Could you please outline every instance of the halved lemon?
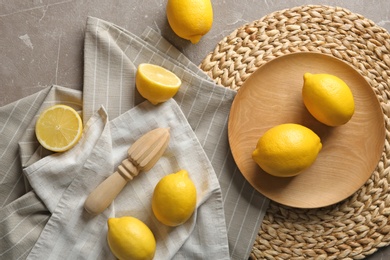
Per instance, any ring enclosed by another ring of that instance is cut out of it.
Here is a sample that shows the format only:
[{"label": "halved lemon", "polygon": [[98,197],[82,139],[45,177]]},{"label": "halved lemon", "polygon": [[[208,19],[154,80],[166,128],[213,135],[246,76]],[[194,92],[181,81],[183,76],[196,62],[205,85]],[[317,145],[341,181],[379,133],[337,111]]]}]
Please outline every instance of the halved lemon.
[{"label": "halved lemon", "polygon": [[83,129],[81,117],[79,115],[76,110],[69,106],[60,104],[49,107],[43,111],[39,116],[35,126],[35,132],[39,143],[48,150],[56,152],[63,152],[68,150],[74,146],[79,140],[82,134]]},{"label": "halved lemon", "polygon": [[136,75],[136,86],[138,91],[144,98],[148,100],[155,105],[166,101],[171,98],[176,94],[180,87],[182,83],[180,79],[177,75],[170,71],[160,66],[146,63],[141,63],[138,67]]}]

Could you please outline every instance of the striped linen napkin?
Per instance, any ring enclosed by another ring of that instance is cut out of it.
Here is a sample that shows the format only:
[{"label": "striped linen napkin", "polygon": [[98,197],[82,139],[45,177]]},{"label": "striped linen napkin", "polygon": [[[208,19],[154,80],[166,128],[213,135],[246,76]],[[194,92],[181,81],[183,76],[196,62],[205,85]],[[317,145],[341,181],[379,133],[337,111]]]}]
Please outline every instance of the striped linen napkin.
[{"label": "striped linen napkin", "polygon": [[[39,197],[44,201],[52,215],[30,253],[27,259],[64,259],[112,259],[106,240],[108,217],[133,216],[143,221],[154,233],[157,244],[155,259],[179,259],[178,254],[194,259],[205,259],[210,258],[229,259],[229,254],[220,187],[214,171],[195,135],[175,101],[171,100],[158,106],[145,102],[110,121],[103,107],[87,121],[83,137],[75,148],[67,152],[53,156],[48,156],[31,165],[25,169],[26,176]],[[116,166],[127,157],[127,150],[141,135],[157,127],[169,127],[171,136],[169,145],[162,157],[150,171],[140,174],[126,185],[113,204],[100,215],[92,216],[83,209],[83,203],[91,191],[115,170]],[[182,225],[172,228],[162,225],[154,216],[151,209],[151,199],[155,185],[164,175],[186,168],[197,189],[197,209],[192,218]]]},{"label": "striped linen napkin", "polygon": [[[206,75],[157,33],[148,28],[140,38],[113,24],[90,16],[87,21],[85,40],[84,75],[83,93],[76,91],[54,86],[1,108],[0,110],[1,126],[0,152],[4,155],[0,158],[1,171],[0,180],[0,201],[2,205],[0,212],[0,256],[10,259],[37,258],[57,258],[59,252],[66,252],[63,257],[77,256],[84,259],[82,252],[88,250],[87,256],[94,258],[99,254],[103,259],[110,255],[103,247],[96,246],[91,250],[91,238],[87,235],[103,231],[96,226],[87,224],[84,213],[76,210],[83,206],[71,199],[72,191],[81,192],[76,187],[87,181],[77,173],[85,171],[89,173],[90,157],[100,153],[96,143],[106,147],[110,140],[116,140],[117,136],[112,133],[112,126],[126,116],[133,117],[141,108],[149,110],[148,106],[134,89],[134,80],[136,68],[143,61],[163,66],[173,71],[183,80],[183,86],[173,100],[161,106],[153,107],[154,110],[174,111],[175,118],[174,122],[181,122],[188,136],[194,135],[190,138],[195,146],[203,147],[197,155],[205,154],[205,167],[210,176],[214,175],[218,181],[208,192],[197,211],[196,222],[186,241],[179,239],[174,250],[161,254],[165,257],[196,259],[215,258],[247,259],[269,201],[255,191],[244,179],[236,167],[229,149],[227,137],[227,124],[229,111],[235,92],[215,85]],[[93,134],[86,137],[95,137],[92,142],[80,142],[79,149],[89,145],[94,148],[69,166],[69,172],[62,174],[60,178],[54,174],[42,174],[35,168],[56,155],[43,158],[48,154],[34,141],[33,124],[37,114],[45,107],[55,103],[63,103],[71,105],[82,112],[87,131]],[[146,124],[136,125],[143,120],[133,120],[136,132],[125,138],[132,140],[148,127],[167,124],[167,118],[163,116],[157,120],[151,120]],[[120,215],[128,213],[122,206],[127,205],[124,197],[118,197],[113,206],[99,217],[101,222],[111,215]],[[78,241],[85,241],[72,248],[66,247],[73,243],[61,231],[66,230],[76,232]],[[96,175],[96,179],[89,184],[96,184],[107,176],[99,171]],[[95,244],[100,246],[105,243],[101,235],[92,239]],[[46,181],[53,184],[54,189],[38,184],[49,175]],[[119,162],[114,160],[101,169],[110,170]],[[72,216],[70,225],[57,217]],[[156,181],[152,175],[145,174],[141,180]],[[227,228],[229,254],[224,253],[227,249],[224,233]],[[211,230],[209,220],[214,218],[219,219]],[[24,182],[21,172],[23,167],[29,180]],[[114,142],[111,149],[112,154],[118,153]],[[26,187],[30,182],[34,190],[26,192]],[[78,213],[70,216],[70,207]],[[76,229],[88,231],[80,234]],[[134,209],[133,215],[141,214]],[[217,230],[218,235],[209,235]],[[222,192],[222,196],[218,198],[218,191]],[[204,214],[205,218],[200,217],[204,209]],[[223,211],[225,218],[219,215]],[[85,164],[78,162],[85,159]],[[215,245],[219,251],[213,250]],[[207,166],[208,159],[211,167]],[[124,152],[122,146],[119,151]]]}]

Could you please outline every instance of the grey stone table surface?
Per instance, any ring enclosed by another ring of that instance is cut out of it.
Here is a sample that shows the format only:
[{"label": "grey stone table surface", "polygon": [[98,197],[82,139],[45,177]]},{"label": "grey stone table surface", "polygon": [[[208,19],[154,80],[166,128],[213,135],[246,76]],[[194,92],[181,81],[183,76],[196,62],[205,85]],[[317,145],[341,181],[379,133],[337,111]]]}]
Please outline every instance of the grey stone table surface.
[{"label": "grey stone table surface", "polygon": [[[346,1],[338,0],[334,1],[280,0],[213,0],[214,20],[212,29],[198,44],[194,45],[176,36],[169,27],[166,17],[165,10],[166,0],[148,0],[142,1],[126,0],[0,0],[0,107],[54,84],[75,89],[82,89],[83,75],[83,46],[85,25],[87,16],[94,16],[114,23],[138,35],[142,33],[147,26],[152,27],[181,51],[196,64],[200,63],[205,56],[214,49],[218,42],[237,28],[249,22],[260,19],[266,14],[292,7],[309,4],[318,4],[342,7],[359,14],[373,21],[378,25],[390,31],[390,3],[386,0],[350,0]],[[377,251],[370,259],[390,259],[390,248]]]}]

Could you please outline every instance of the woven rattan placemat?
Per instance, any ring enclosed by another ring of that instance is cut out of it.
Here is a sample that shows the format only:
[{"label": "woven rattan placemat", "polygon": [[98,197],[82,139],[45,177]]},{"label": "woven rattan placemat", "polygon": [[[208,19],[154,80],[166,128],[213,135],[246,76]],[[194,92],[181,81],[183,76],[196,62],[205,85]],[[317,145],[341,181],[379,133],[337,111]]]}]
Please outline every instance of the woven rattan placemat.
[{"label": "woven rattan placemat", "polygon": [[390,36],[388,32],[371,21],[360,15],[339,7],[308,5],[275,12],[237,29],[218,43],[216,47],[202,62],[200,67],[220,85],[239,91],[240,86],[259,66],[276,57],[295,52],[308,51],[326,53],[344,60],[360,72],[371,85],[382,107],[386,130],[385,147],[377,167],[368,181],[353,195],[340,203],[324,208],[306,210],[288,207],[271,202],[259,231],[251,253],[251,259],[361,259],[390,244],[390,168],[389,164],[390,150],[390,123],[389,118],[390,106],[388,102],[390,95]]}]

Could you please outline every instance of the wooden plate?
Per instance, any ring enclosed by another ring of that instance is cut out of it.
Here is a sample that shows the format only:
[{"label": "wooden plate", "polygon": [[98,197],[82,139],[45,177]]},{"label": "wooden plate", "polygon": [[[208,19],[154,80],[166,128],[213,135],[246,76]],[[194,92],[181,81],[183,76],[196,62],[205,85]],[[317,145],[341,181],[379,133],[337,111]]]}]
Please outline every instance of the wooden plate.
[{"label": "wooden plate", "polygon": [[[325,54],[301,52],[282,56],[274,59],[262,66],[250,76],[239,90],[233,102],[229,118],[228,129],[229,142],[234,159],[243,175],[252,186],[265,196],[279,203],[289,206],[301,208],[314,208],[326,206],[336,203],[350,196],[364,184],[375,169],[377,165],[384,147],[385,133],[383,114],[379,103],[374,92],[368,83],[361,75],[345,62]],[[298,176],[286,178],[272,176],[264,172],[253,160],[251,155],[256,146],[258,139],[265,131],[274,126],[283,123],[297,123],[308,127],[318,134],[321,139],[323,147],[314,164]],[[303,84],[303,76],[304,72],[333,74],[344,80],[352,90],[355,102],[355,112],[352,118],[347,124],[337,127],[329,127],[315,120],[306,109],[302,101],[301,92]]]}]

